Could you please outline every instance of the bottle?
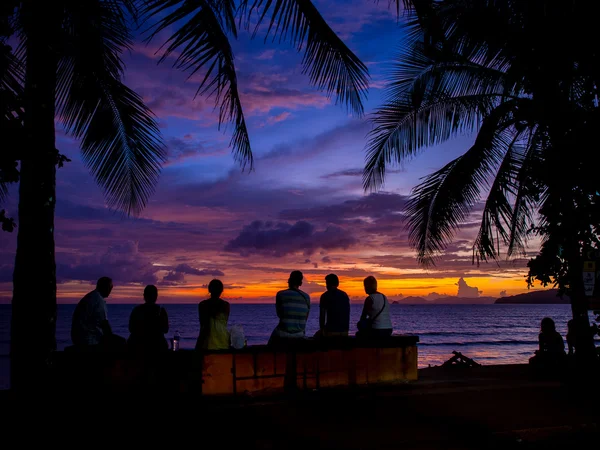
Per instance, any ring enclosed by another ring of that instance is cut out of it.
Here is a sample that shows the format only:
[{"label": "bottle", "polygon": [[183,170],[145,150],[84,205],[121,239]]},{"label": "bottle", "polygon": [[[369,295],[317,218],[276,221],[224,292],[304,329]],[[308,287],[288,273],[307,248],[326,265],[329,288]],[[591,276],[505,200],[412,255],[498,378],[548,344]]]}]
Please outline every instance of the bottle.
[{"label": "bottle", "polygon": [[174,351],[178,351],[180,347],[180,335],[178,331],[175,331],[173,338],[172,345],[172,350]]}]

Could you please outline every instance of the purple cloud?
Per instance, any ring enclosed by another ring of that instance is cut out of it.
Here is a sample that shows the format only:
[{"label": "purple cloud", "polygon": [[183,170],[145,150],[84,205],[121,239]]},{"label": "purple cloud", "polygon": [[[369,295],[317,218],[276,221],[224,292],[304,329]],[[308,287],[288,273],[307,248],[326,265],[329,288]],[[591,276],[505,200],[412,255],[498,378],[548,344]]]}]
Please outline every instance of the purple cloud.
[{"label": "purple cloud", "polygon": [[191,275],[202,276],[212,276],[216,277],[226,275],[221,270],[213,269],[198,269],[194,268],[187,264],[180,264],[173,269],[173,270],[178,273]]},{"label": "purple cloud", "polygon": [[[92,283],[102,276],[110,276],[115,283],[132,283],[153,284],[157,282],[156,272],[160,269],[153,265],[150,259],[139,251],[138,242],[128,241],[124,243],[110,247],[105,253],[89,255],[81,257],[70,257],[71,261],[57,263],[57,282],[64,282],[70,280],[88,281]],[[60,255],[62,259],[69,259],[67,255]]]},{"label": "purple cloud", "polygon": [[299,221],[292,225],[288,223],[282,222],[276,224],[269,222],[256,221],[244,227],[239,235],[225,246],[225,251],[229,252],[238,253],[243,256],[248,256],[252,254],[258,254],[269,255],[278,257],[299,252],[309,256],[319,249],[345,249],[357,243],[357,239],[347,231],[338,227],[331,226],[322,231],[316,231],[315,226],[305,221]]},{"label": "purple cloud", "polygon": [[165,275],[159,284],[163,286],[173,286],[178,285],[185,284],[185,278],[183,272],[178,272],[172,271]]}]

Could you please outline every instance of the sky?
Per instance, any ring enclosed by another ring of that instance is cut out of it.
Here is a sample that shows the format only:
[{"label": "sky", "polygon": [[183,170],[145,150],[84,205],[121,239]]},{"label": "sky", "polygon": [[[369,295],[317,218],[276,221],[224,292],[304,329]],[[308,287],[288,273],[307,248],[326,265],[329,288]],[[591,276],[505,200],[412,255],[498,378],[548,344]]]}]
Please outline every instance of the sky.
[{"label": "sky", "polygon": [[[361,187],[369,115],[382,101],[387,75],[401,46],[403,32],[386,1],[378,4],[357,0],[315,1],[322,15],[369,68],[371,80],[366,106],[367,118],[355,118],[333,99],[311,87],[300,66],[301,55],[289,45],[253,39],[244,31],[233,44],[242,99],[255,159],[255,171],[243,172],[234,162],[228,145],[232,127],[219,129],[213,98],[194,97],[201,75],[191,77],[172,68],[170,62],[157,66],[159,41],[147,45],[138,40],[126,58],[125,83],[139,93],[158,118],[169,156],[154,194],[140,217],[127,217],[106,207],[102,193],[81,161],[77,142],[57,129],[57,148],[72,160],[57,172],[56,251],[59,302],[76,302],[100,276],[111,276],[115,282],[112,301],[128,303],[141,301],[144,284],[157,284],[160,301],[167,303],[197,302],[207,296],[206,283],[217,277],[226,284],[223,297],[235,302],[272,302],[277,290],[285,288],[290,270],[301,270],[306,277],[302,287],[315,301],[324,289],[324,277],[329,273],[339,274],[341,286],[355,300],[365,299],[361,281],[370,274],[379,280],[379,289],[390,297],[451,295],[476,296],[512,295],[527,291],[525,259],[473,265],[471,248],[479,223],[477,214],[463,227],[434,268],[426,270],[418,266],[409,244],[402,211],[408,195],[419,179],[461,154],[474,139],[467,134],[437,147],[428,148],[415,159],[389,171],[384,190],[366,194]],[[0,234],[0,301],[9,303],[17,232]],[[14,189],[10,201],[2,206],[15,218],[18,198]]]}]

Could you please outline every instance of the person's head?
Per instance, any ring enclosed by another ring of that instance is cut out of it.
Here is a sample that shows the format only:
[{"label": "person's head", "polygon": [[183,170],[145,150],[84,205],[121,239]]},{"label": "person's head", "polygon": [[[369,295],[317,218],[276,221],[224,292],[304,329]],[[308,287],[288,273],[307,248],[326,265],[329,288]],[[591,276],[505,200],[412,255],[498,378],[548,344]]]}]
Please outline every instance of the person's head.
[{"label": "person's head", "polygon": [[208,289],[210,294],[212,298],[219,298],[222,293],[223,293],[224,287],[223,283],[220,280],[216,279],[212,279],[208,285]]},{"label": "person's head", "polygon": [[541,332],[544,333],[551,333],[556,331],[555,322],[550,317],[546,317],[542,319],[541,324]]},{"label": "person's head", "polygon": [[567,328],[568,332],[573,332],[575,327],[575,323],[574,319],[570,319],[567,323]]},{"label": "person's head", "polygon": [[99,292],[101,296],[105,298],[109,297],[110,294],[113,288],[113,283],[111,278],[107,277],[101,277],[97,282],[96,286],[96,290]]},{"label": "person's head", "polygon": [[148,303],[155,304],[157,300],[158,296],[158,290],[156,286],[152,285],[147,285],[144,290],[144,299],[146,303]]},{"label": "person's head", "polygon": [[325,277],[325,279],[327,290],[332,290],[336,289],[339,285],[339,279],[337,275],[333,274],[330,274]]},{"label": "person's head", "polygon": [[303,279],[303,275],[301,271],[295,270],[297,271],[292,271],[288,280],[288,284],[290,288],[295,289],[296,289],[302,285]]},{"label": "person's head", "polygon": [[369,295],[373,294],[377,292],[377,281],[374,276],[369,276],[365,278],[363,283],[364,285],[365,292]]}]

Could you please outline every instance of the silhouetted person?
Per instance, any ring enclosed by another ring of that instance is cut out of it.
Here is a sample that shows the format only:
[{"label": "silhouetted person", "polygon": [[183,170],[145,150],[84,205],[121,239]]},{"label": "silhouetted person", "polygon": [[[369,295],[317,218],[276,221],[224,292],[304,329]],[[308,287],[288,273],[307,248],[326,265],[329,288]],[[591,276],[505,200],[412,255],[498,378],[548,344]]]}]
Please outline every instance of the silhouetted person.
[{"label": "silhouetted person", "polygon": [[390,306],[386,296],[377,291],[377,281],[372,275],[364,279],[364,285],[365,293],[369,295],[365,300],[359,324],[358,325],[359,330],[356,336],[368,338],[383,338],[391,336],[393,329],[390,313]]},{"label": "silhouetted person", "polygon": [[325,337],[339,337],[348,336],[350,315],[350,300],[346,292],[339,289],[339,278],[334,274],[330,274],[325,277],[327,291],[321,295],[320,302],[320,307],[319,324],[321,333]]},{"label": "silhouetted person", "polygon": [[276,312],[279,319],[279,323],[273,332],[269,343],[273,344],[286,339],[300,339],[305,337],[305,330],[310,308],[310,299],[309,295],[299,289],[303,281],[303,274],[299,271],[292,271],[288,280],[288,289],[280,291],[276,294]]},{"label": "silhouetted person", "polygon": [[112,336],[112,331],[107,318],[107,308],[105,298],[109,297],[113,287],[112,279],[108,277],[102,277],[98,281],[95,289],[84,296],[79,302],[75,309],[72,320],[71,335],[72,341],[76,348],[93,350],[97,349],[108,344],[109,337]]},{"label": "silhouetted person", "polygon": [[541,330],[538,337],[539,343],[539,349],[535,352],[535,356],[530,359],[530,363],[540,367],[549,367],[558,365],[564,361],[565,353],[565,345],[562,336],[556,330],[555,323],[552,318],[546,317],[541,320]]},{"label": "silhouetted person", "polygon": [[230,345],[230,335],[227,329],[227,325],[230,312],[230,304],[220,298],[224,288],[223,284],[220,280],[214,279],[208,284],[208,288],[211,298],[199,303],[198,309],[200,325],[200,332],[196,346],[196,350],[222,350],[229,349]]},{"label": "silhouetted person", "polygon": [[168,315],[165,309],[156,304],[158,296],[158,291],[155,285],[147,285],[144,290],[144,304],[136,306],[131,313],[129,321],[129,328],[130,336],[128,340],[128,345],[133,352],[145,354],[158,352],[168,349],[168,345],[164,335],[169,329]]}]

